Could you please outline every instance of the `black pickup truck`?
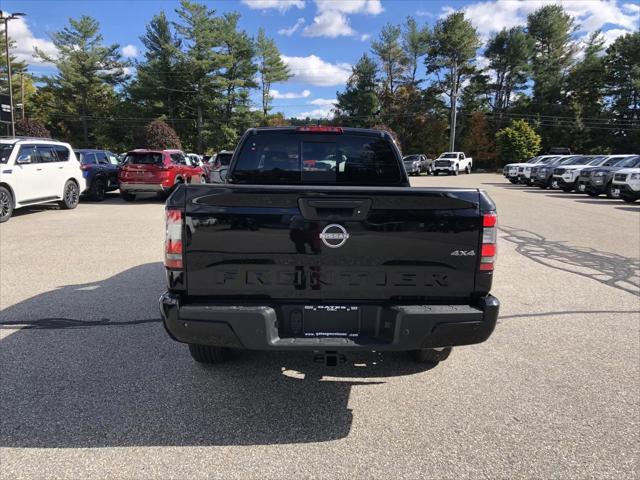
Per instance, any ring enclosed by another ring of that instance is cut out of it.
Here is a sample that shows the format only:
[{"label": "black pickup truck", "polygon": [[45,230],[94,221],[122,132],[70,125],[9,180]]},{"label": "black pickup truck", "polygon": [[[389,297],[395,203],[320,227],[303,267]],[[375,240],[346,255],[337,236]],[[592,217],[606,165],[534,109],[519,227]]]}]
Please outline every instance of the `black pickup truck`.
[{"label": "black pickup truck", "polygon": [[349,351],[408,351],[419,362],[434,363],[446,359],[453,346],[481,343],[492,334],[498,317],[499,301],[490,295],[496,251],[496,207],[487,194],[476,189],[432,188],[410,188],[400,153],[391,136],[384,131],[321,126],[249,129],[243,136],[221,184],[194,184],[179,186],[167,201],[165,256],[168,291],[160,297],[160,310],[166,330],[173,339],[187,344],[195,361],[218,364],[233,349],[311,351],[333,366]]}]

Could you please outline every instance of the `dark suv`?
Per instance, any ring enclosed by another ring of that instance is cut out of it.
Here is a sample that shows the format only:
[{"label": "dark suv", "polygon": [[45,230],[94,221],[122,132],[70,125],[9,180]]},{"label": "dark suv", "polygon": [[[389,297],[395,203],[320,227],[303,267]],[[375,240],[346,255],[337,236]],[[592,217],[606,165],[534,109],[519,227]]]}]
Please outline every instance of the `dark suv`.
[{"label": "dark suv", "polygon": [[75,150],[76,156],[80,162],[84,177],[86,181],[86,188],[82,193],[89,196],[92,200],[101,201],[104,199],[106,192],[119,189],[118,178],[118,171],[120,164],[118,157],[110,151],[93,149],[83,149],[81,150]]},{"label": "dark suv", "polygon": [[600,166],[582,170],[579,180],[579,190],[588,194],[589,196],[596,197],[604,193],[607,197],[611,199],[615,198],[613,192],[612,180],[615,172],[624,168],[632,168],[640,166],[640,156],[634,155],[629,155],[625,156],[617,156],[610,159]]}]

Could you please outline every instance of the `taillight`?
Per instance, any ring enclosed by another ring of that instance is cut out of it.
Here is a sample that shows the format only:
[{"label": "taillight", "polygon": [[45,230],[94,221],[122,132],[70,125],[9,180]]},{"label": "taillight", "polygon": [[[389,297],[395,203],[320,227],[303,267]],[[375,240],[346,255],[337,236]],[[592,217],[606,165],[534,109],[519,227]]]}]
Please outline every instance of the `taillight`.
[{"label": "taillight", "polygon": [[183,269],[183,253],[182,232],[183,214],[182,210],[170,209],[165,210],[166,218],[165,256],[165,267],[175,269]]},{"label": "taillight", "polygon": [[479,271],[493,271],[497,252],[497,216],[495,212],[491,212],[483,215],[483,220],[482,241],[480,262]]},{"label": "taillight", "polygon": [[342,134],[344,130],[340,127],[324,126],[303,126],[295,128],[297,132],[306,133],[327,133]]}]

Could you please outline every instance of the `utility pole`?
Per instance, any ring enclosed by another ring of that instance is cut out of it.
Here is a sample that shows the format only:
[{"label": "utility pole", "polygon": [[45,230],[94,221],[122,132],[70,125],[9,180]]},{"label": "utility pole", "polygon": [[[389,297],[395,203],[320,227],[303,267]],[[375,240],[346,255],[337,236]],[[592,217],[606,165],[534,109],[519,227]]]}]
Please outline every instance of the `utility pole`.
[{"label": "utility pole", "polygon": [[20,12],[9,14],[6,18],[1,10],[0,12],[0,18],[4,23],[5,43],[6,57],[8,76],[8,84],[11,115],[11,136],[15,136],[15,122],[14,109],[12,85],[12,81],[11,64],[9,48],[8,23],[11,20],[17,19],[26,15]]},{"label": "utility pole", "polygon": [[453,81],[453,86],[451,98],[451,115],[450,138],[450,146],[449,151],[455,151],[456,120],[457,106],[458,85],[457,68],[457,63],[453,69],[453,73],[452,77]]},{"label": "utility pole", "polygon": [[22,113],[21,117],[24,122],[25,118],[25,106],[24,87],[24,73],[21,73],[21,101],[22,109],[21,107],[22,112],[20,113]]}]

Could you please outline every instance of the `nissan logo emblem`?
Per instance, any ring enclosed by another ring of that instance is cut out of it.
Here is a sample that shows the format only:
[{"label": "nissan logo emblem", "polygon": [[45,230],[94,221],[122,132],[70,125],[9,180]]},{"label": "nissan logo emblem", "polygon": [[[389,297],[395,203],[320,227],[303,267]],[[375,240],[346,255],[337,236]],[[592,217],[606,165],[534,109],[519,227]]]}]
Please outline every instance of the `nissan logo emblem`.
[{"label": "nissan logo emblem", "polygon": [[345,244],[350,235],[349,235],[344,227],[338,224],[328,224],[322,231],[319,236],[325,245],[331,248],[339,248]]}]

